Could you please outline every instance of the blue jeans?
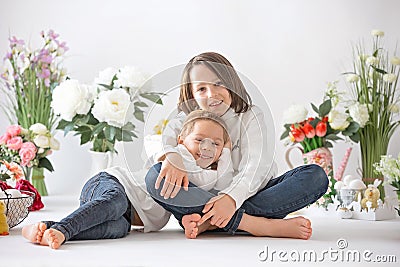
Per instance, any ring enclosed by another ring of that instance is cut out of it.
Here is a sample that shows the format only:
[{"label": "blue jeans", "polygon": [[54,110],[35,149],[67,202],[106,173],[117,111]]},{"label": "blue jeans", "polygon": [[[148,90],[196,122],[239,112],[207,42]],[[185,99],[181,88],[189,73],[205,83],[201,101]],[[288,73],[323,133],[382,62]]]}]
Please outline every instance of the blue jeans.
[{"label": "blue jeans", "polygon": [[[304,165],[291,170],[276,178],[270,180],[265,187],[244,202],[241,207],[237,209],[227,226],[221,229],[232,234],[236,232],[244,212],[249,215],[270,218],[284,218],[290,213],[296,211],[313,203],[325,194],[329,182],[327,176],[322,168],[317,165],[313,164],[311,165]],[[161,183],[160,189],[156,190],[154,186],[161,168],[161,163],[158,163],[149,170],[146,176],[146,183],[147,189],[153,199],[167,210],[173,214],[180,223],[184,215],[196,213],[202,215],[202,210],[206,202],[216,194],[205,191],[193,184],[189,182],[189,190],[185,192],[182,188],[175,198],[164,199],[160,194],[164,179]]]},{"label": "blue jeans", "polygon": [[131,225],[131,206],[123,187],[117,179],[105,172],[101,172],[88,180],[82,190],[80,198],[80,207],[59,222],[48,221],[44,221],[48,228],[53,228],[62,232],[65,237],[65,241],[72,240],[84,240],[107,239],[112,239],[125,237],[130,231]]}]

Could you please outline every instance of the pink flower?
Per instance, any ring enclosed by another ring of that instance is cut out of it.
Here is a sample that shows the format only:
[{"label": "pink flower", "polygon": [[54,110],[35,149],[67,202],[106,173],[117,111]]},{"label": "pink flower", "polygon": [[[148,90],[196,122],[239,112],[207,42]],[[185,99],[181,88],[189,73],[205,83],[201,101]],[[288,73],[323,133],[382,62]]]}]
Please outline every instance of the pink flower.
[{"label": "pink flower", "polygon": [[23,143],[23,141],[21,137],[19,136],[15,136],[13,137],[7,141],[7,144],[6,144],[9,149],[14,150],[19,150],[21,147]]},{"label": "pink flower", "polygon": [[6,131],[9,136],[12,137],[20,135],[21,131],[21,127],[18,125],[10,125],[12,126],[8,126],[7,131]]},{"label": "pink flower", "polygon": [[14,179],[17,181],[25,177],[24,173],[21,167],[17,163],[13,162],[9,163],[6,161],[1,161],[12,174]]},{"label": "pink flower", "polygon": [[31,160],[33,160],[36,156],[37,149],[35,145],[31,142],[26,142],[24,143],[23,143],[19,152],[19,154],[21,158],[21,166],[28,166]]},{"label": "pink flower", "polygon": [[7,133],[3,134],[5,135],[0,136],[0,145],[6,144],[9,139],[11,138],[9,134]]}]

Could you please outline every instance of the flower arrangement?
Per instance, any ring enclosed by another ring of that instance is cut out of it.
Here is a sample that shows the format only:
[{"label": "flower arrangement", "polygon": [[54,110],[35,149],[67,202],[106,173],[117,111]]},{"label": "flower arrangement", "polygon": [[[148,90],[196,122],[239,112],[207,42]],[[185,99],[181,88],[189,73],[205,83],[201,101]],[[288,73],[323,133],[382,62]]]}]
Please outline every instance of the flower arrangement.
[{"label": "flower arrangement", "polygon": [[357,138],[356,134],[359,128],[358,124],[354,121],[345,113],[340,111],[336,107],[339,102],[340,93],[337,92],[336,83],[332,83],[328,83],[328,89],[324,97],[323,103],[317,107],[311,103],[311,107],[317,114],[317,116],[307,118],[308,114],[308,110],[303,105],[293,105],[286,110],[283,117],[285,130],[280,138],[281,140],[285,139],[286,140],[285,144],[293,145],[300,144],[305,154],[315,149],[323,147],[329,148],[333,146],[331,142],[344,139],[337,135],[341,134],[347,136],[357,142]]},{"label": "flower arrangement", "polygon": [[136,67],[127,66],[119,69],[108,68],[100,72],[98,77],[94,80],[95,86],[83,85],[76,80],[67,80],[55,88],[53,94],[53,100],[51,105],[56,113],[61,119],[56,129],[63,129],[65,135],[70,131],[74,131],[80,136],[81,144],[92,142],[92,151],[101,152],[116,152],[115,147],[116,141],[132,141],[135,136],[136,139],[134,120],[144,122],[144,110],[148,105],[145,100],[158,104],[162,104],[161,95],[163,94],[147,91],[144,85],[146,78]]},{"label": "flower arrangement", "polygon": [[[383,47],[383,40],[384,32],[379,30],[374,30],[371,32],[373,40],[371,52],[367,52],[362,44],[356,45],[353,50],[353,70],[349,72],[344,73],[352,95],[352,98],[346,108],[346,112],[359,124],[359,128],[356,134],[360,142],[361,155],[362,175],[364,182],[368,185],[381,175],[374,171],[374,164],[380,161],[382,155],[386,155],[389,142],[393,134],[400,123],[399,110],[400,112],[400,100],[397,88],[397,84],[400,71],[400,58],[394,54],[389,56],[389,52]],[[384,198],[384,192],[381,186],[381,197]]]},{"label": "flower arrangement", "polygon": [[41,31],[41,36],[44,42],[43,46],[36,50],[32,50],[26,45],[24,40],[17,39],[15,36],[9,38],[10,46],[10,50],[5,57],[4,72],[0,73],[5,85],[2,89],[6,94],[7,98],[4,110],[12,124],[18,123],[21,127],[28,129],[32,124],[41,123],[51,130],[55,123],[54,115],[50,105],[52,97],[52,91],[65,77],[65,69],[63,69],[62,64],[64,54],[68,49],[65,42],[58,40],[59,35],[50,29],[47,33]]},{"label": "flower arrangement", "polygon": [[[58,141],[52,136],[47,128],[42,123],[38,123],[31,126],[28,130],[23,128],[19,125],[12,125],[7,128],[6,133],[0,136],[0,158],[9,171],[13,172],[16,169],[15,164],[24,168],[24,176],[29,180],[29,172],[32,167],[43,168],[53,171],[53,167],[51,163],[46,157],[52,153],[52,150],[58,150],[60,146]],[[23,176],[19,173],[17,173],[17,178],[21,178]]]}]

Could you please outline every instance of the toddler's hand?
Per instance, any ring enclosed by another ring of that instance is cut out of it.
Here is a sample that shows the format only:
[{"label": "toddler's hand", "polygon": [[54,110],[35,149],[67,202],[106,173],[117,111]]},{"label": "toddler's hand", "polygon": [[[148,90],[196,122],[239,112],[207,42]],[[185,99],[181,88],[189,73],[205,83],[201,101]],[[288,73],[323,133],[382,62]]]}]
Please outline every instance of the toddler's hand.
[{"label": "toddler's hand", "polygon": [[181,156],[177,153],[168,153],[165,160],[163,161],[161,170],[155,184],[155,189],[159,189],[161,181],[165,178],[164,184],[161,190],[160,195],[166,199],[170,198],[174,198],[178,193],[182,185],[186,191],[188,190],[189,180],[186,173]]}]

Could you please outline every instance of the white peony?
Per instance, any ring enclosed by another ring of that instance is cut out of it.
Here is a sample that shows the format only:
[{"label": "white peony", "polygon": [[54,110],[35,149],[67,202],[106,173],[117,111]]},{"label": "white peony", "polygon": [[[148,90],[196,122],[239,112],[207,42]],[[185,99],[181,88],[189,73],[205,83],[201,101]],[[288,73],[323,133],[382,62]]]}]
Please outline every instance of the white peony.
[{"label": "white peony", "polygon": [[359,124],[362,129],[369,120],[369,117],[368,108],[366,104],[355,103],[349,107],[349,113],[353,120]]},{"label": "white peony", "polygon": [[384,36],[384,32],[381,30],[380,30],[375,29],[371,31],[371,35],[373,36],[377,36],[381,37]]},{"label": "white peony", "polygon": [[37,135],[33,140],[34,144],[40,148],[49,148],[50,146],[50,138],[44,135]]},{"label": "white peony", "polygon": [[113,78],[116,74],[117,73],[117,69],[110,67],[99,72],[98,77],[95,78],[94,83],[96,84],[100,84],[111,85],[111,82]]},{"label": "white peony", "polygon": [[333,109],[329,112],[328,116],[328,120],[332,129],[337,130],[343,131],[344,130],[349,126],[350,122],[348,121],[349,115],[346,113],[338,111],[338,110]]},{"label": "white peony", "polygon": [[29,130],[33,132],[35,134],[42,135],[46,135],[48,132],[48,130],[46,126],[41,123],[36,123],[32,125],[29,128]]},{"label": "white peony", "polygon": [[359,77],[357,74],[349,74],[346,76],[346,80],[351,83],[356,82],[358,82],[360,78]]},{"label": "white peony", "polygon": [[51,106],[54,110],[55,114],[60,114],[61,118],[67,121],[72,121],[73,117],[77,114],[87,114],[92,104],[93,96],[92,90],[89,86],[81,84],[76,80],[66,80],[54,89],[53,94],[53,98]]},{"label": "white peony", "polygon": [[119,69],[117,73],[117,79],[114,84],[117,88],[118,87],[126,88],[126,87],[138,89],[146,82],[147,77],[137,68],[133,66],[126,66],[124,67]]},{"label": "white peony", "polygon": [[400,65],[400,58],[398,57],[393,57],[391,60],[391,64],[394,65]]},{"label": "white peony", "polygon": [[93,116],[101,122],[106,122],[110,125],[117,127],[121,127],[125,124],[127,113],[130,103],[130,97],[128,93],[123,89],[113,89],[115,90],[104,91],[99,93],[98,99],[96,99],[92,110]]},{"label": "white peony", "polygon": [[306,108],[304,106],[300,105],[292,105],[284,112],[283,117],[283,122],[286,124],[292,124],[301,122],[305,120],[306,120],[308,112]]},{"label": "white peony", "polygon": [[396,81],[397,77],[396,75],[392,73],[387,73],[389,74],[385,74],[383,75],[383,79],[385,82],[392,83]]}]

